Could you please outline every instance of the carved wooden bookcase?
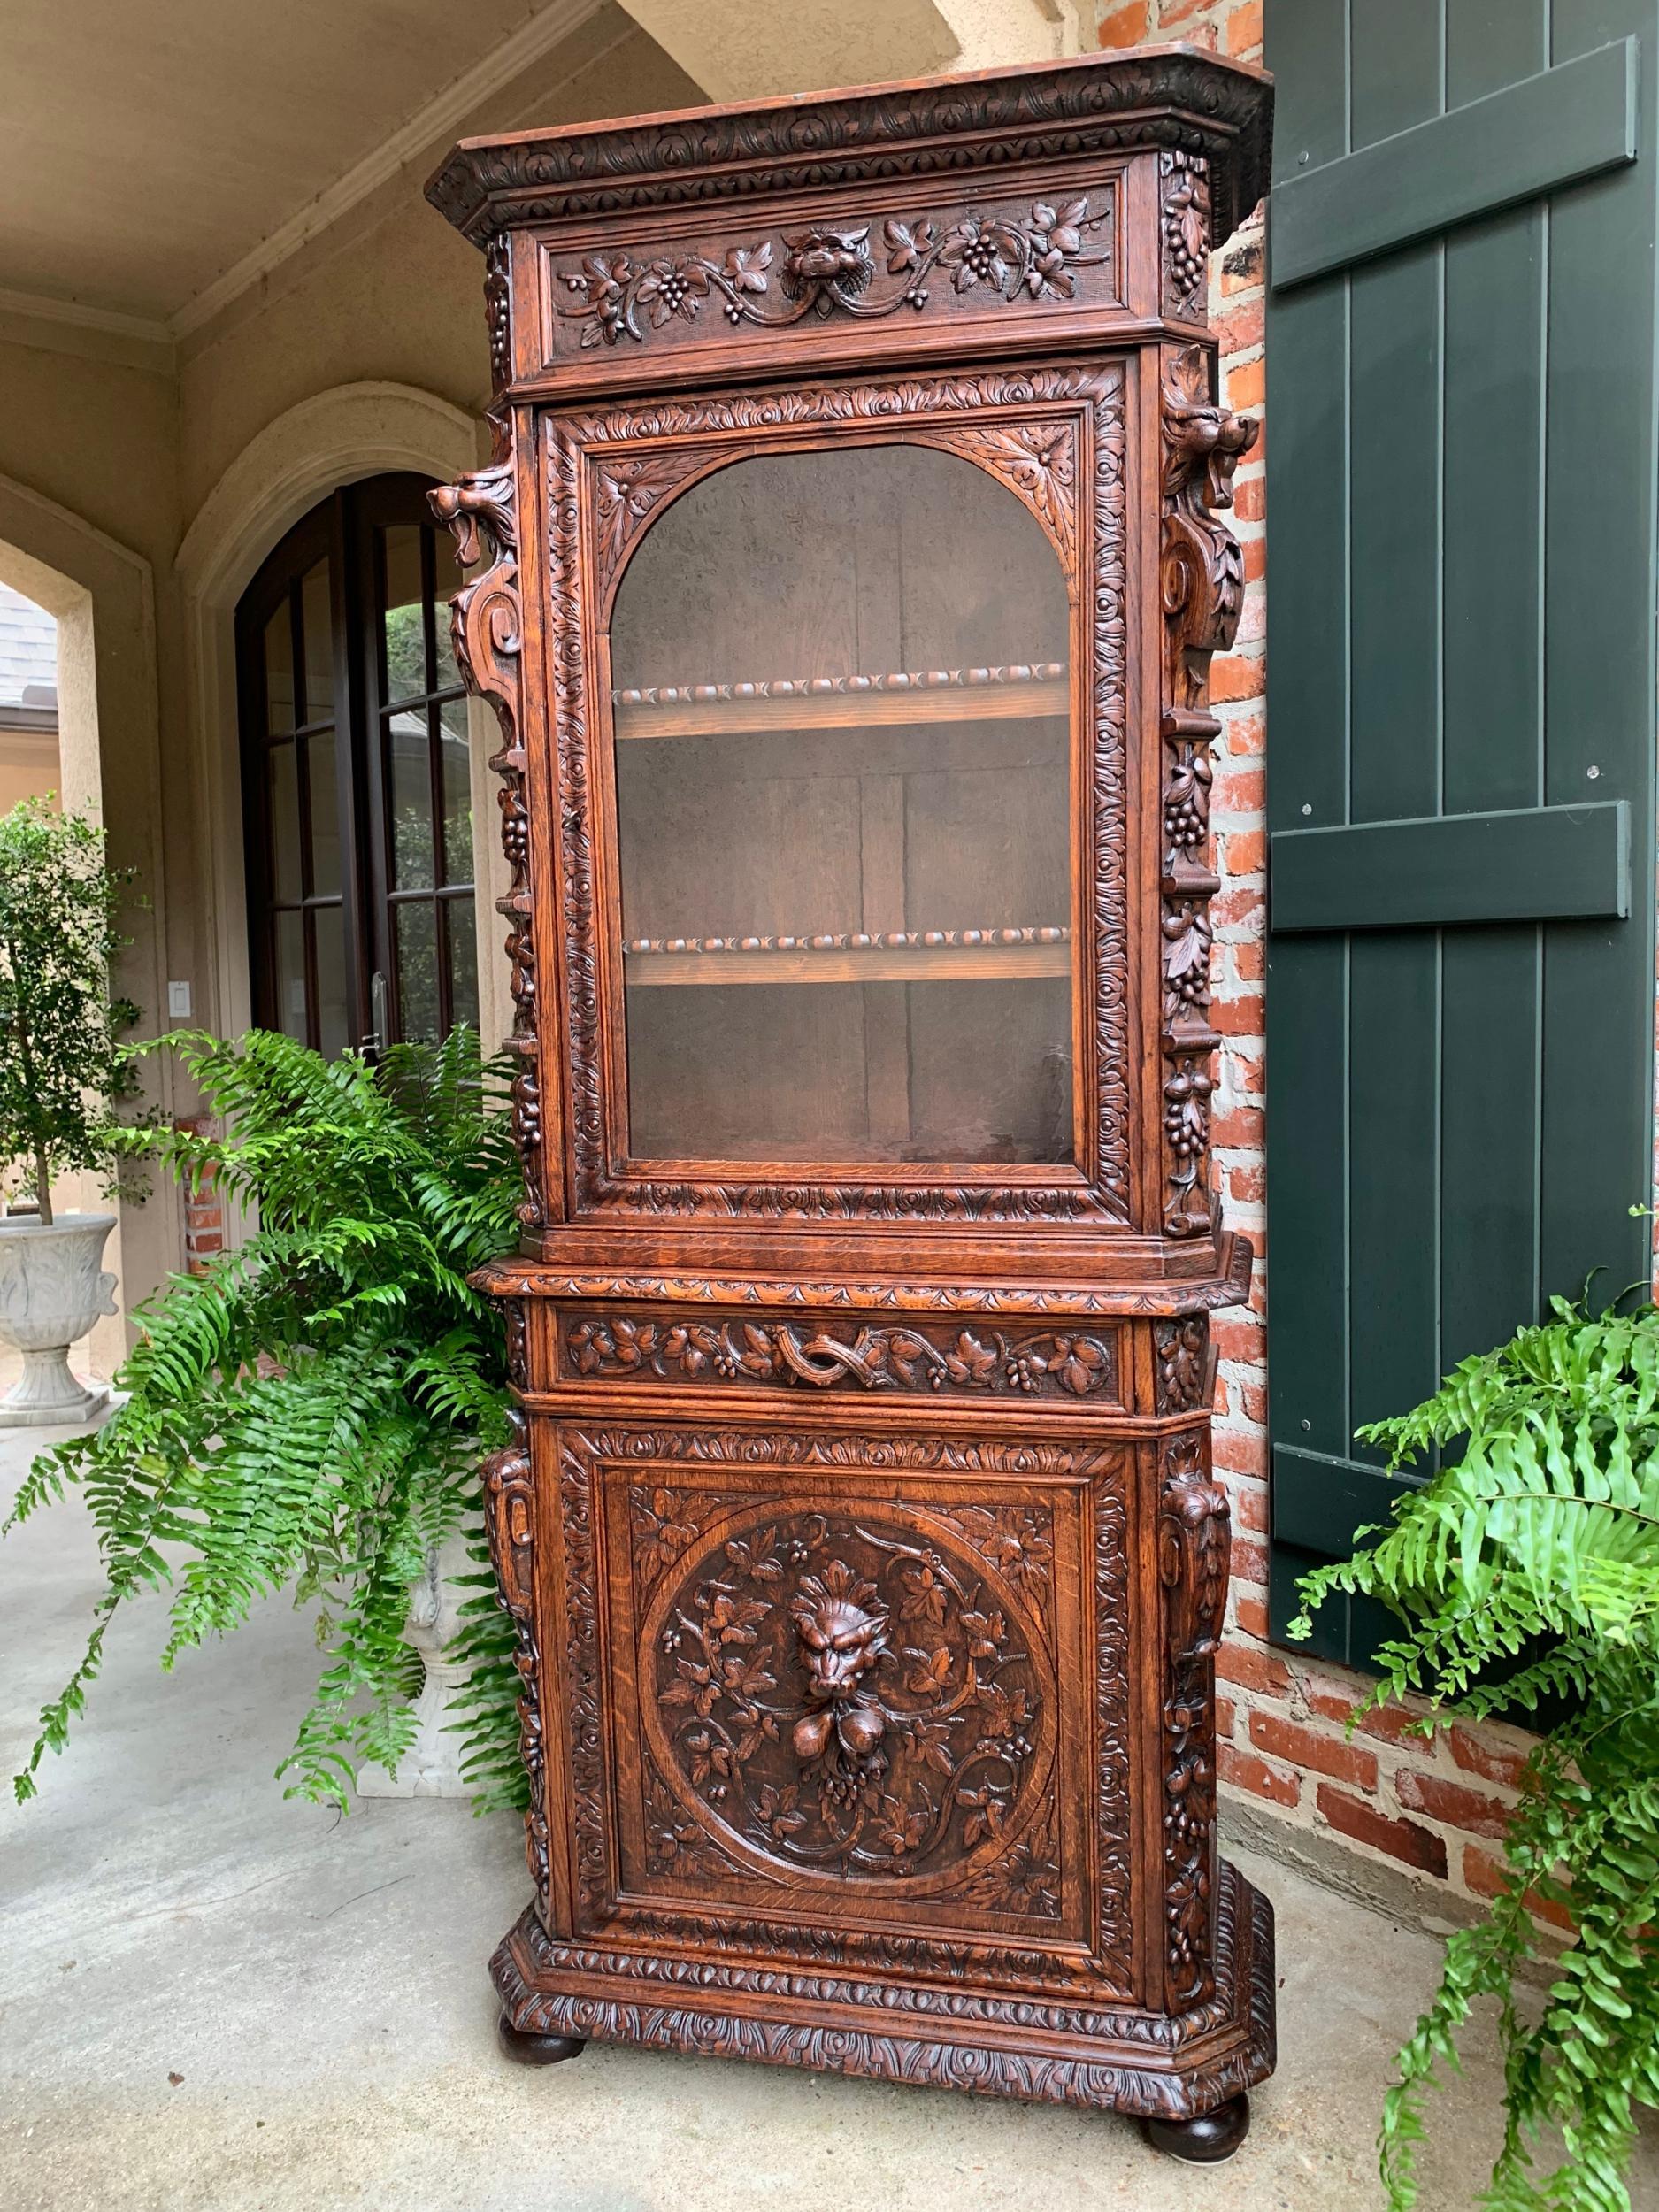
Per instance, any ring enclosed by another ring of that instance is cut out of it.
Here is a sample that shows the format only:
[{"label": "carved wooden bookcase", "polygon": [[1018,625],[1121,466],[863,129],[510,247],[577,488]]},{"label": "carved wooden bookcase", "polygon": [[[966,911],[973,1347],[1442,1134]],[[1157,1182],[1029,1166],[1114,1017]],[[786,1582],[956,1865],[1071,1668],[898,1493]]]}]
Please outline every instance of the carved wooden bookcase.
[{"label": "carved wooden bookcase", "polygon": [[1207,261],[1264,188],[1271,93],[1258,72],[1177,49],[462,145],[428,196],[485,253],[495,458],[433,500],[473,576],[454,603],[457,655],[499,718],[523,1240],[485,1279],[504,1304],[520,1437],[487,1469],[495,1561],[518,1630],[533,1902],[493,1962],[510,2048],[552,2059],[595,2037],[1129,2111],[1193,2157],[1229,2148],[1274,2057],[1271,1909],[1216,1854],[1212,1662],[1228,1585],[1228,1505],[1210,1471],[1208,1312],[1247,1295],[1251,1251],[1221,1224],[1210,1169],[1210,657],[1233,639],[1243,571],[1222,511],[1255,426],[1217,405]]}]

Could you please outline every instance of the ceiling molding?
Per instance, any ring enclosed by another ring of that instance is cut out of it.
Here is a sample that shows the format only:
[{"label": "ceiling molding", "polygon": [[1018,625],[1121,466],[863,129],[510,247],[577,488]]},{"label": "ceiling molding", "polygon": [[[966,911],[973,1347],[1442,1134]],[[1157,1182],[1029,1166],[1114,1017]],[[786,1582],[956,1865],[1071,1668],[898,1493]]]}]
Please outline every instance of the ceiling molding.
[{"label": "ceiling molding", "polygon": [[450,139],[475,111],[598,12],[604,0],[549,0],[518,31],[431,100],[369,155],[308,202],[248,253],[196,295],[164,325],[153,326],[170,344],[195,331],[416,159],[428,155],[435,142]]},{"label": "ceiling molding", "polygon": [[66,325],[168,348],[173,344],[173,330],[164,321],[75,301],[0,287],[0,315],[16,315]]}]

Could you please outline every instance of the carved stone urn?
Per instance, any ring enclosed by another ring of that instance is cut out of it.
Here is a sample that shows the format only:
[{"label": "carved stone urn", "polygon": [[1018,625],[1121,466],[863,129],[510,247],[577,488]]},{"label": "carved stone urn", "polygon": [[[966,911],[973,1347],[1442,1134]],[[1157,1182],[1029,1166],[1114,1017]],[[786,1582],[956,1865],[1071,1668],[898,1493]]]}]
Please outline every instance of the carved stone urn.
[{"label": "carved stone urn", "polygon": [[428,1549],[423,1573],[412,1586],[403,1639],[421,1655],[426,1678],[415,1704],[416,1732],[395,1774],[368,1764],[358,1772],[357,1793],[365,1798],[466,1797],[472,1792],[460,1770],[465,1752],[462,1738],[452,1731],[454,1701],[466,1677],[467,1668],[449,1663],[444,1654],[458,1630],[461,1593],[455,1579],[471,1570],[465,1539],[457,1533]]},{"label": "carved stone urn", "polygon": [[68,1367],[69,1347],[88,1333],[100,1315],[115,1314],[116,1276],[102,1268],[103,1248],[117,1219],[111,1214],[70,1214],[48,1224],[13,1218],[0,1220],[0,1342],[22,1352],[23,1375],[0,1403],[0,1426],[71,1425],[86,1420],[109,1400],[105,1387],[83,1386]]}]

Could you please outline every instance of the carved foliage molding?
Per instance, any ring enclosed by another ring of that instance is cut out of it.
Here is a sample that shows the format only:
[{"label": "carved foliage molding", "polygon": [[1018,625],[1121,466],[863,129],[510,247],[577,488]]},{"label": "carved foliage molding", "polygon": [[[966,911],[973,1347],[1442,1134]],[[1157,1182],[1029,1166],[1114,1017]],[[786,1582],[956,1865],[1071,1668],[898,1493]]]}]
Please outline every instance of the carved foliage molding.
[{"label": "carved foliage molding", "polygon": [[529,1802],[525,1822],[526,1857],[539,1902],[545,1910],[549,1902],[550,1875],[546,1761],[541,1709],[541,1659],[536,1624],[536,1572],[532,1468],[520,1414],[511,1414],[517,1433],[511,1444],[484,1459],[481,1470],[488,1537],[503,1604],[515,1625],[515,1666],[520,1680],[518,1704],[521,1752],[529,1783]]},{"label": "carved foliage molding", "polygon": [[1230,1517],[1226,1494],[1209,1473],[1206,1432],[1196,1431],[1169,1438],[1163,1448],[1157,1541],[1165,1624],[1164,1790],[1166,1997],[1171,2006],[1195,2003],[1210,1988],[1213,1949],[1216,1792],[1214,1754],[1214,1659],[1224,1622],[1229,1566]]},{"label": "carved foliage molding", "polygon": [[[557,418],[547,425],[551,662],[557,716],[572,1151],[578,1202],[584,1209],[659,1216],[1015,1221],[1128,1217],[1128,1157],[1124,426],[1121,368],[1102,368],[1066,367],[642,401]],[[1093,614],[1093,749],[1088,778],[1094,849],[1088,861],[1094,920],[1092,1037],[1087,1041],[1095,1106],[1094,1182],[969,1186],[660,1181],[614,1174],[600,1010],[594,749],[599,732],[584,658],[585,594],[602,588],[579,557],[584,503],[597,516],[607,581],[666,493],[718,452],[731,458],[731,434],[787,431],[800,426],[891,422],[995,469],[1053,532],[1062,507],[1076,517],[1087,488],[1092,521],[1085,582]],[[1093,484],[1076,483],[1077,424],[1090,420]],[[652,441],[708,434],[709,452],[652,453]]]},{"label": "carved foliage molding", "polygon": [[941,1326],[861,1327],[852,1333],[784,1323],[664,1314],[566,1314],[560,1319],[561,1371],[580,1377],[826,1389],[855,1385],[864,1389],[1118,1401],[1118,1348],[1115,1334]]},{"label": "carved foliage molding", "polygon": [[1208,1167],[1215,1034],[1210,1024],[1211,934],[1208,902],[1217,887],[1210,856],[1210,744],[1220,726],[1208,710],[1208,672],[1211,655],[1232,645],[1241,608],[1244,581],[1240,549],[1218,511],[1230,506],[1233,470],[1256,439],[1257,424],[1219,407],[1210,397],[1210,357],[1195,346],[1167,358],[1163,398],[1161,595],[1165,624],[1164,848],[1162,892],[1164,1227],[1172,1237],[1209,1234],[1214,1223]]},{"label": "carved foliage molding", "polygon": [[1081,273],[1105,265],[1107,298],[1115,292],[1115,192],[1110,186],[1081,196],[990,203],[980,211],[941,211],[846,223],[695,248],[596,250],[549,264],[557,320],[578,331],[580,349],[689,339],[712,320],[734,328],[785,329],[809,316],[880,319],[905,307],[919,312],[943,299],[970,305],[1064,303],[1075,296]]},{"label": "carved foliage molding", "polygon": [[587,1929],[601,1926],[611,1916],[616,1892],[611,1851],[601,1701],[597,1571],[590,1463],[573,1439],[560,1432],[559,1482],[563,1573],[564,1649],[563,1690],[573,1809],[574,1872],[580,1924]]},{"label": "carved foliage molding", "polygon": [[1022,1578],[993,1571],[960,1540],[948,1515],[872,1499],[846,1512],[809,1511],[656,1484],[630,1491],[630,1547],[643,1617],[641,1695],[648,1740],[680,1800],[718,1839],[727,1833],[798,1878],[924,1886],[962,1901],[971,1874],[978,1902],[1002,1914],[1050,1918],[1060,1911],[1060,1871],[1049,1823],[1045,1852],[1033,1853],[1030,1828],[1050,1790],[1056,1720],[1045,1508],[1012,1509],[1041,1523],[1042,1572],[1032,1541],[1021,1545]]},{"label": "carved foliage molding", "polygon": [[[490,467],[431,492],[430,503],[436,520],[451,530],[464,569],[488,564],[450,601],[455,655],[468,688],[495,708],[503,741],[489,764],[501,777],[502,843],[511,871],[511,891],[497,904],[511,926],[506,942],[516,1018],[507,1046],[518,1064],[511,1086],[514,1135],[524,1174],[525,1197],[518,1211],[526,1225],[539,1226],[546,1217],[542,1194],[542,1129],[537,1035],[537,975],[531,922],[531,834],[526,803],[522,685],[523,617],[518,575],[518,552],[512,441],[506,415],[494,411],[495,450]],[[492,279],[503,276],[499,262],[492,258]]]},{"label": "carved foliage molding", "polygon": [[1204,1314],[1193,1314],[1157,1322],[1153,1329],[1156,1365],[1156,1410],[1162,1416],[1201,1409],[1206,1401],[1209,1377],[1209,1325]]},{"label": "carved foliage molding", "polygon": [[1172,1308],[1192,1313],[1241,1304],[1248,1296],[1255,1253],[1248,1239],[1224,1230],[1221,1243],[1222,1273],[1151,1284],[1097,1279],[1083,1282],[986,1283],[958,1277],[953,1280],[904,1282],[731,1274],[661,1274],[625,1268],[573,1272],[539,1264],[527,1269],[509,1259],[492,1263],[472,1277],[474,1286],[496,1296],[577,1300],[664,1301],[698,1307],[750,1307],[832,1312],[993,1314],[1014,1317],[1102,1318],[1167,1317]]},{"label": "carved foliage molding", "polygon": [[[570,2034],[926,2085],[1181,2119],[1210,2108],[1263,2078],[1275,2065],[1273,1923],[1271,1904],[1225,1868],[1217,1906],[1217,2001],[1179,2019],[1033,2003],[1031,1999],[710,1962],[643,1953],[611,1953],[552,1941],[528,1914],[496,1951],[490,1970],[509,2016],[521,2031]],[[1066,2033],[1122,2053],[1109,2061],[1083,2047],[1063,2055],[1030,2047],[1031,2034]],[[795,2007],[833,2004],[868,2021],[857,2029],[811,2024]],[[790,2008],[784,2016],[721,2008],[733,1996]],[[1205,2055],[1184,2063],[1182,2046],[1202,2037]]]}]

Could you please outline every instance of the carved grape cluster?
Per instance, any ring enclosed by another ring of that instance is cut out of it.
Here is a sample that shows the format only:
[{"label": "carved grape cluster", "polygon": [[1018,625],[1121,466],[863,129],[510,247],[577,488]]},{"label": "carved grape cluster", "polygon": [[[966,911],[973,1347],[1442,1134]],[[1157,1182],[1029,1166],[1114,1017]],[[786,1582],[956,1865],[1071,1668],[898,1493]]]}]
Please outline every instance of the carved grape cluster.
[{"label": "carved grape cluster", "polygon": [[1162,227],[1170,303],[1184,313],[1193,314],[1202,303],[1207,288],[1210,221],[1210,188],[1207,165],[1202,157],[1170,150],[1160,157],[1166,182]]}]

